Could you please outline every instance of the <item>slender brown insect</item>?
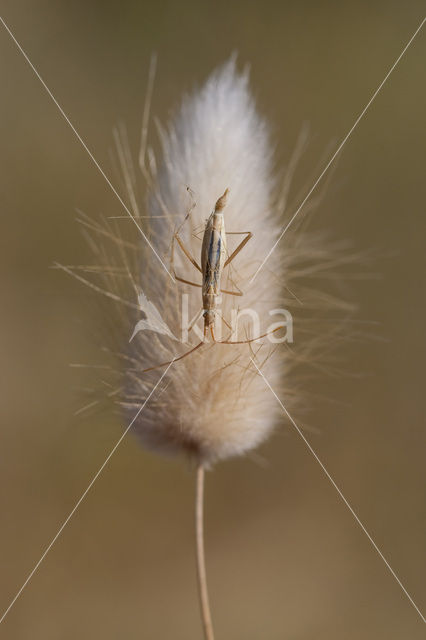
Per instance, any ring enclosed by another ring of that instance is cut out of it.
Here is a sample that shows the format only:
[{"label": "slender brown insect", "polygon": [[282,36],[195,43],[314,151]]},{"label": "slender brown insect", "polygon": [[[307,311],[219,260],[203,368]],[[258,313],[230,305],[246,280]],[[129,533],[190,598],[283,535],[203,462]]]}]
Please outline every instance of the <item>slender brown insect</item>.
[{"label": "slender brown insect", "polygon": [[[243,296],[242,290],[233,291],[225,290],[220,288],[222,272],[234,259],[240,252],[251,238],[253,234],[249,231],[245,232],[227,232],[238,235],[246,235],[229,257],[227,257],[227,245],[223,211],[225,207],[229,189],[226,189],[222,196],[217,200],[213,211],[207,220],[204,232],[201,251],[201,267],[188,250],[177,232],[174,235],[172,247],[172,257],[175,240],[187,258],[202,275],[202,284],[189,281],[178,276],[172,266],[174,278],[179,281],[202,289],[202,309],[204,321],[204,340],[181,356],[174,359],[175,362],[189,355],[201,347],[207,340],[209,332],[214,343],[233,345],[243,344],[252,342],[267,336],[283,327],[279,326],[270,331],[255,338],[240,341],[222,340],[216,340],[214,331],[216,316],[218,315],[217,300],[221,293],[237,296]],[[143,370],[145,372],[167,365],[173,361],[168,361]],[[194,321],[198,320],[198,313]]]}]

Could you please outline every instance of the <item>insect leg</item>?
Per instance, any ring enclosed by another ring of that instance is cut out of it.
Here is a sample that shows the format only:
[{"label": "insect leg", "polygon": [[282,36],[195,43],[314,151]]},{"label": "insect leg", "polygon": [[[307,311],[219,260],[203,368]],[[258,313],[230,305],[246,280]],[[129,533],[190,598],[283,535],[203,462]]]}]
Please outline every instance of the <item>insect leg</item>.
[{"label": "insect leg", "polygon": [[192,257],[189,252],[183,244],[178,234],[179,233],[175,233],[173,237],[171,251],[171,270],[175,279],[186,284],[197,287],[201,287],[202,285],[185,279],[177,275],[174,265],[174,246],[175,240],[177,240],[182,249],[184,253],[188,258],[191,262],[195,266],[201,271],[200,267],[198,265]]},{"label": "insect leg", "polygon": [[143,370],[140,372],[143,373],[148,372],[158,368],[163,367],[183,359],[200,348],[200,347],[204,345],[206,340],[207,334],[207,326],[205,322],[204,327],[204,339],[194,347],[182,355],[167,362],[165,362]]},{"label": "insect leg", "polygon": [[200,273],[202,273],[202,269],[191,255],[189,251],[185,246],[178,233],[175,233],[173,239],[173,247],[175,239],[178,243],[181,249],[190,262],[191,262]]},{"label": "insect leg", "polygon": [[[192,286],[199,287],[201,288],[202,286],[201,284],[192,282],[182,278],[176,274],[176,273],[173,268],[173,274],[176,280],[177,280],[181,282]],[[237,295],[243,295],[241,294],[234,294]]]},{"label": "insect leg", "polygon": [[251,238],[253,236],[252,232],[248,231],[249,232],[227,232],[227,234],[239,235],[246,234],[246,236],[241,242],[227,259],[224,264],[224,268],[232,262],[232,261],[236,256],[244,247]]},{"label": "insect leg", "polygon": [[219,344],[227,344],[232,345],[245,344],[253,342],[272,334],[280,329],[284,328],[285,325],[283,325],[275,328],[255,338],[239,341],[235,341],[225,340],[221,341],[215,340],[212,330],[212,336],[214,341]]},{"label": "insect leg", "polygon": [[235,286],[237,289],[237,291],[232,291],[221,289],[221,293],[223,293],[236,296],[242,296],[243,294],[243,293],[236,284]]},{"label": "insect leg", "polygon": [[152,367],[150,367],[141,371],[141,373],[149,372],[158,368],[166,366],[174,362],[181,360],[189,355],[201,347],[204,343],[204,341],[201,341],[201,342],[181,356],[177,357],[170,361],[159,364]]},{"label": "insect leg", "polygon": [[[231,326],[226,320],[221,313],[217,310],[216,311],[217,315],[218,315],[227,327],[232,331],[232,327]],[[227,293],[226,291],[225,293]]]}]

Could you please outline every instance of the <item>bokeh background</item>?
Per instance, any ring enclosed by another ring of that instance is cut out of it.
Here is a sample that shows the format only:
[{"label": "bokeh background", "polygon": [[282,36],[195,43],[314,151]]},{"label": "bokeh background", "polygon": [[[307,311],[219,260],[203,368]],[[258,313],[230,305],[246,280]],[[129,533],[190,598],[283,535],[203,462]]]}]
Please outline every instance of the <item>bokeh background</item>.
[{"label": "bokeh background", "polygon": [[[156,50],[159,60],[152,111],[164,122],[183,94],[198,84],[234,51],[251,66],[252,85],[261,111],[271,123],[279,162],[288,160],[304,121],[311,124],[311,141],[296,178],[296,186],[309,188],[325,148],[342,139],[424,16],[423,2],[290,2],[56,1],[2,0],[3,17],[102,166],[111,177],[112,128],[121,119],[126,123],[136,151],[150,56]],[[91,262],[74,216],[77,207],[91,214],[121,215],[121,207],[2,26],[0,30],[1,126],[1,378],[1,609],[5,609],[119,437],[122,427],[115,416],[105,412],[86,419],[74,415],[97,372],[69,368],[69,362],[97,362],[98,350],[91,339],[103,322],[93,295],[66,275],[49,268],[55,260],[73,264]],[[424,548],[425,521],[424,339],[425,135],[426,90],[424,80],[426,33],[423,29],[344,148],[326,192],[315,213],[313,225],[351,243],[355,250],[373,249],[378,253],[374,269],[382,277],[351,282],[347,294],[358,307],[357,318],[378,323],[372,340],[342,343],[340,353],[347,375],[319,375],[310,385],[310,395],[325,397],[303,421],[313,427],[308,438],[421,610],[426,607]],[[423,639],[425,626],[294,430],[284,421],[256,457],[222,463],[207,478],[206,537],[209,580],[217,639]],[[201,639],[195,576],[193,540],[193,472],[183,461],[162,459],[146,451],[129,434],[0,627],[0,636],[8,639],[141,638]]]}]

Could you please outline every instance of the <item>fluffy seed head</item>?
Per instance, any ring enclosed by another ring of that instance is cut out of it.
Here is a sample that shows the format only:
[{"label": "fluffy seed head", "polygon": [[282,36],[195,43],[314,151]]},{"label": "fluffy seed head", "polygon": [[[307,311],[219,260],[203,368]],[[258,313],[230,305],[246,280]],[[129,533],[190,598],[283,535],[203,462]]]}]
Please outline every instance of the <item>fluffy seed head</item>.
[{"label": "fluffy seed head", "polygon": [[[98,235],[93,249],[106,266],[99,272],[103,278],[101,290],[116,303],[117,314],[108,316],[120,343],[123,378],[119,386],[111,392],[131,419],[157,383],[165,368],[145,370],[178,357],[199,343],[202,324],[201,274],[173,239],[176,232],[195,262],[201,263],[201,241],[207,218],[214,211],[223,213],[227,234],[228,256],[245,236],[233,234],[250,232],[254,235],[223,271],[221,286],[226,291],[243,292],[242,296],[223,294],[214,320],[216,338],[229,339],[229,325],[238,327],[238,341],[264,334],[281,317],[276,316],[287,303],[293,274],[309,272],[305,259],[309,254],[318,262],[328,255],[306,236],[292,230],[286,234],[287,245],[281,242],[252,282],[252,277],[281,232],[289,181],[288,175],[280,192],[273,176],[273,160],[267,126],[258,114],[249,89],[248,74],[237,72],[235,61],[231,60],[209,77],[204,86],[185,99],[166,129],[160,129],[161,159],[158,165],[152,149],[142,154],[140,166],[147,190],[145,205],[140,195],[139,178],[133,166],[125,132],[115,132],[124,185],[134,217],[149,239],[151,248],[128,219],[96,225],[86,218],[82,219],[84,226]],[[231,456],[242,455],[264,441],[278,421],[280,408],[254,364],[253,359],[279,394],[290,375],[291,358],[285,344],[272,344],[268,337],[256,342],[236,345],[207,343],[183,359],[174,362],[132,427],[146,446],[164,453],[182,453],[208,464]],[[185,336],[182,332],[198,314],[199,322]],[[194,286],[171,278],[164,265],[181,279],[200,285]]]},{"label": "fluffy seed head", "polygon": [[[162,136],[162,162],[149,198],[149,213],[154,221],[152,243],[166,255],[173,233],[191,211],[178,233],[196,261],[200,262],[201,242],[199,237],[212,210],[223,211],[227,232],[251,232],[255,235],[223,273],[222,289],[244,292],[242,297],[224,294],[215,325],[225,339],[230,332],[224,321],[230,323],[232,311],[239,306],[253,311],[260,320],[260,326],[253,326],[247,313],[238,320],[238,338],[253,337],[265,332],[271,323],[270,310],[280,306],[280,277],[279,252],[275,254],[253,283],[248,282],[275,240],[278,224],[272,204],[273,188],[270,145],[266,126],[257,113],[249,91],[247,74],[238,74],[233,60],[210,77],[202,88],[184,101],[179,111]],[[191,355],[172,365],[168,372],[166,389],[146,407],[134,428],[144,443],[157,449],[188,452],[206,462],[242,454],[259,444],[270,433],[276,418],[276,403],[251,361],[254,356],[259,364],[263,363],[269,379],[276,384],[283,373],[281,359],[271,357],[272,345],[265,338],[259,343],[236,345],[206,344]],[[178,282],[173,283],[152,253],[144,251],[140,282],[144,292],[175,336],[181,336],[182,294],[187,294],[190,321],[201,307],[201,289]],[[138,333],[130,345],[131,352],[144,367],[167,361],[189,349],[167,336],[147,331]],[[161,374],[161,369],[127,379],[127,389],[143,398]],[[177,274],[186,280],[201,283],[201,275],[180,250],[174,249],[174,264]],[[228,235],[229,253],[245,235]],[[191,343],[196,344],[200,339],[189,333]],[[193,196],[188,197],[187,185]]]}]

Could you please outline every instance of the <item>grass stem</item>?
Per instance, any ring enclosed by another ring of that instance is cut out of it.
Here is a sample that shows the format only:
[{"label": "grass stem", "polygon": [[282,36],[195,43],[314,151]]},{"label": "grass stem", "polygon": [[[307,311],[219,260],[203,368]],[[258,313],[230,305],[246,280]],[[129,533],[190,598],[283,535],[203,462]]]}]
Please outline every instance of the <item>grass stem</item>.
[{"label": "grass stem", "polygon": [[196,535],[196,548],[197,568],[198,586],[200,602],[201,615],[203,624],[205,640],[214,640],[213,628],[209,602],[206,573],[204,545],[203,520],[204,488],[204,467],[200,463],[197,468],[196,475],[195,517]]}]

